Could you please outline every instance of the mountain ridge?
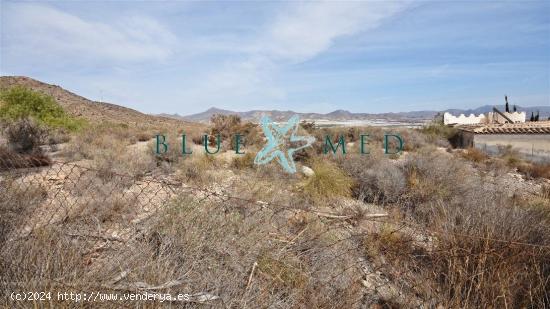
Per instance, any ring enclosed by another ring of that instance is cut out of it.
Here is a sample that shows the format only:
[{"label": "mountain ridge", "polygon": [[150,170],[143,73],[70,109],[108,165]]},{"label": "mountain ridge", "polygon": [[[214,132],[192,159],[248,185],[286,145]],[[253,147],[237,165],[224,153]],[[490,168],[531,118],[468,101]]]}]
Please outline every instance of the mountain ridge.
[{"label": "mountain ridge", "polygon": [[[165,117],[172,117],[183,120],[201,122],[208,122],[213,114],[238,115],[244,120],[257,121],[264,115],[268,116],[276,121],[282,121],[294,115],[298,115],[303,119],[320,120],[337,121],[360,120],[372,120],[379,119],[391,121],[424,122],[431,120],[439,113],[449,112],[454,115],[464,114],[466,115],[473,114],[477,115],[491,111],[494,106],[504,112],[504,105],[484,105],[474,109],[449,109],[441,111],[429,110],[402,112],[372,113],[354,113],[346,110],[340,109],[327,113],[305,113],[289,111],[269,110],[254,110],[242,112],[233,111],[212,107],[203,112],[184,116],[176,114],[159,114]],[[535,115],[538,111],[542,120],[550,116],[550,106],[536,106],[528,107],[516,106],[519,111],[525,111],[528,119],[533,111]]]}]

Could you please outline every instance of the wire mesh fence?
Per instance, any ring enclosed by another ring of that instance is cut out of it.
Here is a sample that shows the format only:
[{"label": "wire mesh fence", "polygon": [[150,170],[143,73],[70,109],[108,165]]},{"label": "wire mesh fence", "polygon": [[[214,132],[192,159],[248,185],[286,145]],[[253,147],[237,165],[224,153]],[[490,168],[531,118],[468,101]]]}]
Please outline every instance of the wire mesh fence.
[{"label": "wire mesh fence", "polygon": [[[138,177],[100,169],[81,163],[57,162],[29,156],[13,156],[0,159],[1,252],[0,263],[3,302],[4,306],[25,305],[10,298],[13,291],[53,291],[58,294],[70,291],[83,295],[80,307],[157,306],[158,302],[130,301],[125,293],[164,295],[185,294],[185,298],[164,300],[178,306],[242,307],[259,308],[350,308],[406,305],[413,307],[430,307],[468,303],[509,305],[506,292],[496,288],[487,293],[480,293],[481,286],[490,284],[491,274],[510,264],[525,262],[513,257],[527,254],[533,261],[528,271],[539,271],[541,280],[532,283],[540,293],[532,303],[536,306],[548,305],[548,269],[536,269],[548,255],[550,246],[425,228],[409,221],[390,218],[384,213],[373,213],[352,207],[337,211],[320,210],[301,200],[280,197],[263,200],[254,195],[253,188],[258,179],[250,179],[250,192],[233,190],[234,182],[221,186],[203,186],[162,175],[145,174]],[[464,274],[479,273],[476,278],[439,278],[462,286],[452,290],[434,289],[427,279],[442,270],[434,266],[431,275],[424,272],[428,264],[434,264],[438,263],[449,268],[458,260],[476,260]],[[484,247],[470,252],[464,248],[441,245],[442,234],[472,241],[468,245]],[[57,298],[46,302],[52,306],[75,306],[74,302],[63,302]]]}]

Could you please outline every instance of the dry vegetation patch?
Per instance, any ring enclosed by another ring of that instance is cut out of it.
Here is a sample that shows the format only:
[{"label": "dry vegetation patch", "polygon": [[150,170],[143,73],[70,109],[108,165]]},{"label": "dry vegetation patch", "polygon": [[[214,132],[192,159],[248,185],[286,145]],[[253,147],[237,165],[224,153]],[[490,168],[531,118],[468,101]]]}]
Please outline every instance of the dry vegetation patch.
[{"label": "dry vegetation patch", "polygon": [[351,194],[353,184],[353,180],[340,169],[336,164],[326,161],[319,160],[312,163],[312,168],[315,173],[304,181],[303,188],[306,195],[315,201],[320,203],[321,202],[340,197],[349,197]]},{"label": "dry vegetation patch", "polygon": [[[176,141],[168,154],[156,156],[145,131],[105,124],[73,136],[64,152],[66,160],[84,160],[86,167],[61,163],[45,169],[0,174],[0,296],[4,296],[18,281],[28,289],[68,290],[99,289],[106,291],[144,291],[156,286],[167,293],[200,293],[216,296],[207,301],[212,307],[355,308],[372,306],[489,307],[545,307],[549,306],[550,274],[550,188],[529,179],[519,186],[511,186],[497,176],[487,176],[486,170],[495,168],[492,160],[472,149],[460,153],[450,153],[437,147],[445,144],[443,137],[452,137],[454,132],[439,127],[400,132],[405,140],[407,155],[395,160],[381,153],[382,129],[372,130],[371,154],[322,157],[322,149],[315,148],[301,157],[315,171],[312,176],[288,175],[277,165],[254,166],[252,162],[260,140],[246,146],[246,154],[220,159],[215,155],[203,155],[201,146],[189,142],[193,155],[182,155]],[[214,118],[212,133],[229,136],[235,133],[258,135],[257,128],[231,116]],[[546,177],[546,166],[517,161],[509,151],[500,160],[533,177]],[[358,138],[364,128],[320,129],[304,126],[313,135],[343,134],[351,140]],[[536,184],[541,188],[540,192],[519,195],[515,192]],[[183,131],[164,129],[175,142]],[[370,211],[383,214],[377,217],[368,217]],[[14,235],[26,235],[16,242],[12,239]],[[186,132],[196,137],[202,131]],[[112,307],[107,301],[99,306]]]}]

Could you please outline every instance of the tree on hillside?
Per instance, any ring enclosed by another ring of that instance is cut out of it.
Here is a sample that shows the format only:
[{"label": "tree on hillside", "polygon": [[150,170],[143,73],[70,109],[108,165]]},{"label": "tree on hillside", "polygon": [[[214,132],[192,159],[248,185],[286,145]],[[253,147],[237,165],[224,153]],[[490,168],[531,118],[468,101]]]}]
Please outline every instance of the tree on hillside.
[{"label": "tree on hillside", "polygon": [[62,107],[51,96],[43,94],[21,86],[16,86],[0,91],[0,120],[8,123],[27,118],[33,119],[40,124],[48,127],[59,128],[65,128],[71,130],[77,129],[82,125],[82,121],[73,118],[66,114]]}]

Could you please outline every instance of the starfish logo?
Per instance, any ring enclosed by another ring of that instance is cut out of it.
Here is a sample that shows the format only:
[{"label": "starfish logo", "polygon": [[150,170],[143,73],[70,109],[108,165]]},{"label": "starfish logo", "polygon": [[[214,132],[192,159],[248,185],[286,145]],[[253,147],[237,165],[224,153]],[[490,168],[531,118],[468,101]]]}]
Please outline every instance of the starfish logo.
[{"label": "starfish logo", "polygon": [[[255,164],[262,165],[270,162],[275,158],[287,173],[296,173],[296,166],[292,155],[297,151],[310,146],[315,142],[315,138],[311,136],[301,136],[297,134],[299,123],[299,117],[295,114],[284,125],[280,126],[276,124],[267,116],[262,117],[261,122],[262,129],[267,140],[266,144],[261,151],[257,153],[254,162]],[[297,143],[301,143],[301,145],[295,146]]]}]

